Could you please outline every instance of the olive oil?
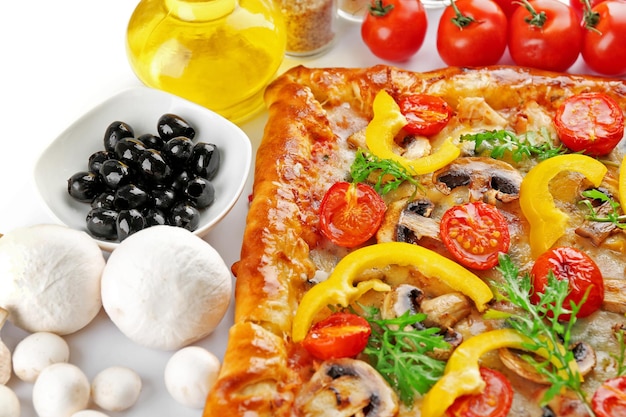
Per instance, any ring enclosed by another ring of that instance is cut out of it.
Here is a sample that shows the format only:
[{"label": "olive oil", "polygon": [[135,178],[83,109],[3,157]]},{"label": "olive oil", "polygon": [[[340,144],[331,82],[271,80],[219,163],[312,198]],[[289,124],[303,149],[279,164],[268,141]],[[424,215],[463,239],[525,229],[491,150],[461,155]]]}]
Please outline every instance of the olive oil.
[{"label": "olive oil", "polygon": [[262,94],[266,86],[274,77],[283,60],[286,40],[284,23],[281,15],[270,0],[143,0],[138,5],[130,19],[127,31],[127,50],[131,67],[142,82],[149,86],[167,91],[204,106],[237,123],[249,118],[263,106]]}]

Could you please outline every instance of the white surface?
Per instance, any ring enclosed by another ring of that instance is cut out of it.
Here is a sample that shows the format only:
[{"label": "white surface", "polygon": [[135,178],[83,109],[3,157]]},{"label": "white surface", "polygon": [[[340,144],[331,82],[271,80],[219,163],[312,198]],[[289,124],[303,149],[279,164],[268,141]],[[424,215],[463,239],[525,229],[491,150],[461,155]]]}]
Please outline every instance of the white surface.
[{"label": "white surface", "polygon": [[[193,143],[204,142],[215,144],[221,155],[219,170],[212,182],[215,188],[215,201],[211,206],[201,211],[199,225],[193,234],[203,237],[221,220],[228,214],[241,194],[248,178],[252,156],[250,140],[239,127],[206,108],[165,92],[147,87],[135,87],[116,94],[90,110],[60,134],[43,152],[36,163],[34,173],[35,186],[56,221],[76,229],[86,231],[85,219],[92,206],[71,198],[67,192],[67,179],[76,172],[85,170],[88,157],[95,152],[104,150],[103,133],[111,122],[119,120],[130,124],[137,136],[144,134],[157,134],[157,122],[163,114],[172,113],[184,118],[197,131]],[[117,242],[95,239],[103,250],[112,251],[118,246]]]},{"label": "white surface", "polygon": [[[37,157],[63,130],[94,106],[117,93],[140,84],[128,65],[125,48],[125,27],[138,1],[129,0],[4,1],[0,29],[0,95],[1,99],[0,126],[0,182],[2,189],[0,200],[0,233],[20,226],[54,221],[37,198],[32,174]],[[91,380],[101,369],[114,365],[127,366],[137,371],[143,380],[143,390],[136,405],[121,413],[109,413],[111,417],[150,417],[154,416],[199,417],[203,412],[182,407],[168,395],[163,380],[164,367],[172,353],[143,349],[128,341],[101,312],[98,318],[84,330],[66,338],[71,347],[70,362],[82,368]],[[342,21],[339,27],[338,43],[328,53],[315,59],[285,61],[284,68],[294,65],[363,67],[383,63],[370,53],[360,38],[359,25]],[[252,170],[243,194],[229,215],[206,236],[206,240],[218,250],[229,266],[238,259],[251,184]],[[440,10],[429,10],[429,28],[422,50],[409,61],[398,66],[416,70],[435,69],[444,66],[434,47]],[[232,314],[232,306],[226,318],[213,334],[197,345],[205,347],[222,359]],[[8,384],[17,392],[22,404],[22,417],[35,416],[31,400],[32,385],[21,383],[14,376]],[[262,135],[266,113],[240,126],[250,136],[254,152]],[[26,334],[7,323],[0,334],[11,350]],[[571,70],[580,73],[585,70],[580,60]],[[506,55],[501,63],[511,63]]]}]

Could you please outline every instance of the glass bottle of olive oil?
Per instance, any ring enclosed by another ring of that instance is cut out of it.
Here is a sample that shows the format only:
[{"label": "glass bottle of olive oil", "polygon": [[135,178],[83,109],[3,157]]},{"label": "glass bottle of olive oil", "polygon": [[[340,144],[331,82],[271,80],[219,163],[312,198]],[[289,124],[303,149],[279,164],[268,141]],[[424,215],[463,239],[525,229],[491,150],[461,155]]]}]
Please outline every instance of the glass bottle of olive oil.
[{"label": "glass bottle of olive oil", "polygon": [[286,39],[284,23],[279,11],[275,9],[272,0],[141,0],[131,17],[127,29],[127,50],[131,67],[141,81],[151,87],[167,91],[209,108],[236,123],[245,120],[263,107],[262,95],[265,87],[274,77],[284,57]]}]

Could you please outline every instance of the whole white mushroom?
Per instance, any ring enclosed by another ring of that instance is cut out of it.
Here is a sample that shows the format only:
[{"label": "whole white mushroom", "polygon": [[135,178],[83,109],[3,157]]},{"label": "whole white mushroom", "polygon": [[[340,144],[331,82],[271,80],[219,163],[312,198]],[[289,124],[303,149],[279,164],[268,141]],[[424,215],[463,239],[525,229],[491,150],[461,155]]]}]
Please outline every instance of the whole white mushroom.
[{"label": "whole white mushroom", "polygon": [[21,409],[20,403],[18,398],[14,391],[10,388],[4,385],[0,385],[0,417],[20,417]]},{"label": "whole white mushroom", "polygon": [[187,407],[199,409],[203,408],[208,394],[217,379],[221,364],[219,360],[213,353],[199,346],[188,346],[174,353],[167,363],[164,373],[164,379],[166,387],[171,396],[179,403]]},{"label": "whole white mushroom", "polygon": [[16,376],[23,381],[31,383],[35,382],[41,371],[46,367],[55,363],[68,362],[70,354],[68,343],[60,336],[49,332],[37,332],[29,335],[20,341],[13,350],[13,370]]},{"label": "whole white mushroom", "polygon": [[43,224],[14,229],[5,234],[0,240],[0,304],[10,312],[9,320],[15,325],[31,333],[45,331],[62,335],[73,333],[81,329],[91,322],[101,308],[100,287],[101,274],[106,262],[102,252],[96,243],[87,233],[59,225]]},{"label": "whole white mushroom", "polygon": [[205,337],[215,329],[226,313],[232,294],[232,279],[230,271],[219,254],[211,245],[184,228],[163,225],[144,229],[126,238],[111,254],[102,275],[102,302],[105,310],[110,318],[123,334],[136,343],[145,347],[166,350],[174,350],[190,344]]},{"label": "whole white mushroom", "polygon": [[142,388],[142,381],[138,374],[134,371],[128,368],[120,366],[113,366],[100,371],[93,380],[91,386],[91,393],[94,403],[103,409],[109,411],[122,411],[127,409],[134,405],[138,399]]},{"label": "whole white mushroom", "polygon": [[108,415],[102,412],[95,410],[85,409],[87,410],[82,410],[75,413],[70,416],[72,417],[109,417]]},{"label": "whole white mushroom", "polygon": [[44,368],[35,382],[32,393],[33,406],[39,417],[70,417],[73,413],[87,408],[90,396],[90,385],[88,380],[84,373],[77,366],[67,363],[57,363]]}]

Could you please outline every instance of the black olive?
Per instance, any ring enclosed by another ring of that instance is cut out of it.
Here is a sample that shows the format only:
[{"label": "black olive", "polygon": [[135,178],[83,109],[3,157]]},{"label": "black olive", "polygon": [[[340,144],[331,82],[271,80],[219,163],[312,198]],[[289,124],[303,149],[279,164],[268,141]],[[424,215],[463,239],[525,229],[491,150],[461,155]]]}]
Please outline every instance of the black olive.
[{"label": "black olive", "polygon": [[174,168],[187,166],[186,165],[191,155],[191,153],[194,145],[191,139],[181,136],[170,139],[166,142],[163,148],[162,152],[165,158],[169,163]]},{"label": "black olive", "polygon": [[136,139],[143,144],[146,149],[150,149],[161,150],[165,142],[161,137],[149,133],[141,135]]},{"label": "black olive", "polygon": [[174,226],[182,227],[188,230],[193,231],[198,227],[200,214],[198,210],[189,203],[187,202],[181,202],[174,206],[170,212],[169,223]]},{"label": "black olive", "polygon": [[186,188],[188,183],[192,177],[188,171],[184,170],[180,171],[176,177],[174,177],[171,183],[171,188],[175,191],[179,193],[184,193],[185,188]]},{"label": "black olive", "polygon": [[104,136],[104,149],[107,151],[113,152],[118,141],[125,138],[134,137],[134,131],[132,127],[126,123],[121,121],[114,121],[106,128]]},{"label": "black olive", "polygon": [[115,192],[114,205],[118,210],[134,209],[143,207],[150,199],[148,193],[141,188],[134,184],[131,183],[120,186]]},{"label": "black olive", "polygon": [[176,201],[176,193],[173,189],[167,188],[154,188],[151,193],[152,199],[152,206],[157,209],[167,211],[173,206]]},{"label": "black olive", "polygon": [[199,142],[194,145],[188,162],[189,170],[196,175],[200,176],[209,180],[212,180],[216,175],[219,169],[220,163],[220,155],[219,150],[215,144]]},{"label": "black olive", "polygon": [[172,174],[172,170],[159,151],[154,149],[148,149],[140,155],[138,160],[139,170],[147,181],[154,184],[163,184],[166,180],[170,178]]},{"label": "black olive", "polygon": [[195,130],[188,122],[178,115],[167,113],[169,114],[164,114],[158,119],[157,126],[157,132],[162,139],[166,141],[175,137],[182,136],[191,139],[195,138]]},{"label": "black olive", "polygon": [[190,201],[196,208],[201,209],[208,207],[213,203],[215,196],[215,190],[213,184],[208,180],[202,177],[195,177],[189,181],[185,190],[185,193]]},{"label": "black olive", "polygon": [[119,141],[118,142],[115,147],[115,153],[118,159],[123,162],[130,166],[137,165],[140,156],[146,149],[142,143],[136,139],[132,138],[126,138]]},{"label": "black olive", "polygon": [[128,210],[121,210],[118,215],[116,224],[118,241],[122,241],[123,240],[132,234],[138,232],[146,227],[146,222],[142,214],[139,210],[135,209]]},{"label": "black olive", "polygon": [[115,157],[114,153],[106,151],[97,151],[90,156],[88,160],[88,170],[98,173],[100,169],[103,162],[109,159],[114,159]]},{"label": "black olive", "polygon": [[105,191],[96,197],[91,203],[91,208],[100,208],[115,209],[114,204],[115,193],[109,191]]},{"label": "black olive", "polygon": [[100,180],[98,175],[96,173],[89,171],[82,171],[74,174],[68,179],[67,183],[68,193],[75,199],[82,202],[90,202],[103,191],[103,185]]},{"label": "black olive", "polygon": [[163,225],[167,224],[167,219],[165,213],[161,210],[154,208],[150,208],[144,213],[144,217],[146,222],[146,227],[157,225]]},{"label": "black olive", "polygon": [[104,208],[94,208],[87,214],[86,221],[87,229],[94,237],[109,240],[117,240],[117,230],[116,221],[119,213],[116,211]]},{"label": "black olive", "polygon": [[99,173],[101,179],[105,185],[112,189],[116,189],[120,186],[129,182],[132,174],[130,167],[126,164],[116,159],[111,159],[103,162]]}]

